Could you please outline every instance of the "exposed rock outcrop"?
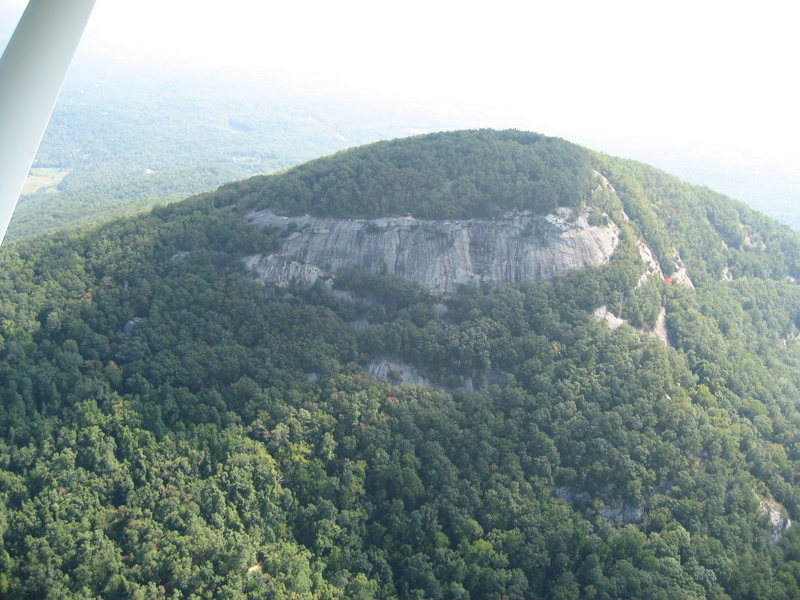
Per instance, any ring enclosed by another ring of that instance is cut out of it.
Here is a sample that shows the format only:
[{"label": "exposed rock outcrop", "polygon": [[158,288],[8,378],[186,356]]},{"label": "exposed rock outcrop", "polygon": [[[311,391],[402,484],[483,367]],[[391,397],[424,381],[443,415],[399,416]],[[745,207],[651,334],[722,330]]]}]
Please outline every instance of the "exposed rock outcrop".
[{"label": "exposed rock outcrop", "polygon": [[[641,332],[668,345],[669,345],[668,331],[666,325],[666,309],[662,307],[652,329],[637,329]],[[613,314],[606,305],[602,305],[593,312],[594,317],[600,321],[605,321],[609,329],[613,331],[624,324],[629,324],[627,320],[621,318]]]},{"label": "exposed rock outcrop", "polygon": [[645,266],[645,270],[642,274],[637,284],[637,288],[638,288],[645,284],[649,278],[655,276],[660,280],[664,280],[664,275],[660,266],[652,250],[643,242],[639,239],[637,245],[640,256]]},{"label": "exposed rock outcrop", "polygon": [[423,377],[411,366],[404,363],[386,358],[383,359],[370,361],[367,365],[366,370],[368,374],[377,379],[397,384],[400,383],[429,386],[431,383],[427,379]]},{"label": "exposed rock outcrop", "polygon": [[[643,507],[629,505],[622,501],[618,501],[603,506],[601,514],[604,519],[608,521],[620,521],[625,524],[634,523],[638,523],[643,520],[645,512]],[[584,492],[576,492],[572,490],[567,486],[555,487],[554,491],[557,498],[564,500],[574,505],[588,505],[596,499],[602,499],[604,503],[608,501],[607,495],[601,491],[594,495]]]},{"label": "exposed rock outcrop", "polygon": [[608,310],[608,306],[604,305],[594,310],[594,317],[601,321],[605,321],[610,329],[613,331],[622,325],[627,323],[627,321],[618,317]]},{"label": "exposed rock outcrop", "polygon": [[678,267],[671,277],[672,282],[679,285],[682,285],[691,289],[694,289],[695,287],[681,258],[677,250],[674,250],[675,262]]},{"label": "exposed rock outcrop", "polygon": [[650,336],[663,342],[668,345],[669,345],[668,331],[666,325],[666,309],[662,307],[660,311],[653,329],[647,332]]},{"label": "exposed rock outcrop", "polygon": [[788,515],[787,509],[774,500],[759,496],[759,506],[761,511],[769,516],[771,527],[771,532],[769,538],[770,544],[776,544],[780,541],[787,530],[792,526],[792,522]]},{"label": "exposed rock outcrop", "polygon": [[251,213],[245,217],[257,226],[281,232],[281,249],[268,256],[248,256],[243,260],[261,282],[283,286],[294,282],[310,285],[318,279],[332,277],[338,270],[354,268],[370,274],[387,273],[413,280],[434,291],[450,293],[463,284],[490,285],[546,280],[571,270],[607,262],[619,243],[619,229],[612,223],[594,226],[588,222],[588,212],[572,217],[570,209],[559,209],[557,213],[544,216],[526,213],[511,215],[501,220],[466,220],[438,221],[417,219],[409,216],[374,219],[337,219],[308,216],[284,217],[267,210]]}]

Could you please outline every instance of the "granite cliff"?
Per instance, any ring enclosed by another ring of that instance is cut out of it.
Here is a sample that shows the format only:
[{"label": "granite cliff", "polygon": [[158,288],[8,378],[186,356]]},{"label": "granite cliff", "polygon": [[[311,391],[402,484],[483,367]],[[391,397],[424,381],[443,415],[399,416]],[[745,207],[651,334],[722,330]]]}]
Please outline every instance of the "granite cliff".
[{"label": "granite cliff", "polygon": [[546,280],[571,270],[608,261],[619,243],[619,229],[612,222],[591,225],[588,210],[574,215],[573,209],[562,208],[549,215],[533,215],[529,212],[507,213],[503,219],[433,220],[419,219],[409,216],[372,219],[342,219],[308,216],[282,217],[269,210],[248,213],[246,219],[258,226],[279,233],[281,248],[271,255],[251,255],[244,258],[245,263],[260,281],[281,287],[293,282],[310,285],[320,278],[329,279],[342,269],[354,269],[374,274],[383,272],[416,281],[433,291],[450,293],[463,284],[495,286],[499,284]]}]

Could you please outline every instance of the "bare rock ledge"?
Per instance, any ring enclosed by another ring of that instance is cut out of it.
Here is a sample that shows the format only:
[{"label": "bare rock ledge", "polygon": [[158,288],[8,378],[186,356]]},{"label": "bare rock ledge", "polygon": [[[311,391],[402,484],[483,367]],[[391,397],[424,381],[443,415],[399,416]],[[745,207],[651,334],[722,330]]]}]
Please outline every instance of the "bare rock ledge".
[{"label": "bare rock ledge", "polygon": [[310,286],[319,278],[332,278],[338,270],[355,269],[372,274],[387,273],[416,281],[433,292],[452,293],[461,284],[496,286],[500,284],[547,280],[571,270],[607,262],[619,243],[619,228],[610,222],[606,225],[590,225],[587,211],[571,219],[572,209],[560,208],[555,213],[543,216],[523,213],[496,220],[477,219],[440,221],[417,219],[409,216],[374,219],[338,219],[307,216],[284,217],[267,210],[249,213],[245,218],[259,227],[279,232],[281,236],[281,249],[270,255],[252,255],[243,258],[245,264],[259,281],[283,287],[293,282]]}]

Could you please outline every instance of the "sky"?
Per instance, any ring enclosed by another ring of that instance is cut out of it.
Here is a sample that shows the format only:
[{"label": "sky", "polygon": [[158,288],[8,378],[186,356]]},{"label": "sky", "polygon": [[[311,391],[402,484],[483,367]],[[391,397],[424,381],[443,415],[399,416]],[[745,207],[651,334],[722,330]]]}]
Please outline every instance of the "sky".
[{"label": "sky", "polygon": [[[800,43],[791,3],[769,0],[753,3],[707,0],[658,2],[561,0],[554,2],[415,0],[393,3],[357,0],[274,2],[242,0],[98,0],[75,61],[84,61],[100,56],[123,64],[155,63],[163,67],[200,68],[264,80],[310,92],[460,114],[476,126],[514,127],[562,137],[606,151],[631,156],[655,148],[710,157],[736,164],[775,167],[800,176],[800,121],[797,117],[800,95],[796,74]],[[25,0],[0,0],[0,15],[24,10]]]}]

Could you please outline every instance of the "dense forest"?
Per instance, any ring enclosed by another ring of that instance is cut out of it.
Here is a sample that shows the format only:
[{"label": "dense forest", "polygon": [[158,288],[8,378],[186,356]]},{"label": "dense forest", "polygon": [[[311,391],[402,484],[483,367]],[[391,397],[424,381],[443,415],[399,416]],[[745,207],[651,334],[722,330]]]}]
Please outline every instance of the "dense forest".
[{"label": "dense forest", "polygon": [[[220,190],[91,229],[19,241],[0,248],[0,595],[11,598],[329,598],[786,599],[800,597],[800,533],[790,523],[800,517],[800,344],[800,237],[768,219],[707,189],[692,187],[654,169],[528,133],[480,131],[425,136],[355,149],[275,175],[223,186]],[[277,234],[248,225],[242,216],[254,208],[343,216],[503,217],[503,211],[550,211],[557,205],[592,211],[595,220],[616,223],[621,240],[611,261],[545,282],[488,288],[466,287],[444,296],[391,276],[339,273],[334,284],[267,290],[252,280],[240,258],[276,250]],[[365,373],[370,362],[387,358],[415,370],[433,385],[405,385],[399,372],[379,381]],[[664,274],[645,278],[641,245],[651,248]],[[601,305],[627,321],[617,329],[593,315]],[[666,321],[667,343],[647,335],[661,316]]]},{"label": "dense forest", "polygon": [[219,193],[232,192],[246,205],[256,207],[265,205],[292,214],[311,212],[316,215],[361,218],[411,213],[422,218],[440,218],[497,217],[510,210],[530,210],[537,213],[546,213],[560,206],[574,207],[583,202],[590,191],[592,170],[588,154],[575,151],[575,147],[562,140],[527,132],[511,131],[484,131],[439,133],[370,145],[322,158],[291,169],[281,177],[258,177],[222,188]]}]

